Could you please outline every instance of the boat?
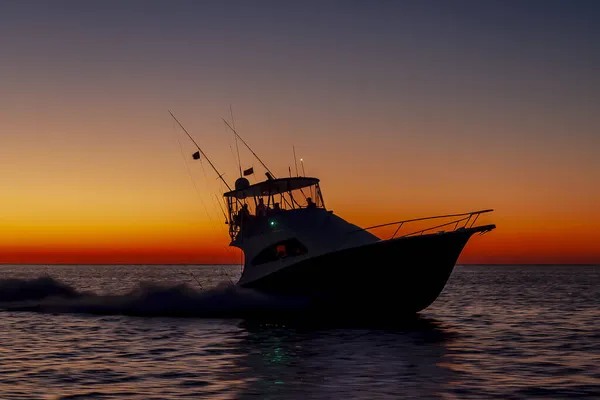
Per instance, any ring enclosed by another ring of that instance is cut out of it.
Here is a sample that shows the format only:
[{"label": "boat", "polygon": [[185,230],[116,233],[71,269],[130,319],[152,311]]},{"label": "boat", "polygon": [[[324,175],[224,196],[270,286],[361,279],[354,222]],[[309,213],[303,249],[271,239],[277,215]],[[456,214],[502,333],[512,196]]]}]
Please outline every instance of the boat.
[{"label": "boat", "polygon": [[[243,270],[237,286],[276,296],[309,298],[310,307],[321,310],[389,310],[401,314],[415,314],[431,305],[442,292],[464,247],[474,234],[482,235],[496,228],[494,224],[475,225],[480,215],[494,211],[489,209],[454,214],[416,218],[367,227],[361,227],[347,221],[326,206],[318,178],[298,175],[286,177],[277,178],[225,120],[226,124],[257,158],[266,170],[264,180],[251,184],[245,175],[254,173],[253,168],[240,173],[232,189],[191,136],[171,112],[171,114],[198,148],[195,158],[204,156],[228,188],[223,194],[226,205],[226,222],[229,228],[230,245],[241,250],[244,256]],[[378,228],[393,228],[393,234],[387,238],[381,238],[372,232]],[[401,229],[430,222],[432,226],[401,233]]]}]

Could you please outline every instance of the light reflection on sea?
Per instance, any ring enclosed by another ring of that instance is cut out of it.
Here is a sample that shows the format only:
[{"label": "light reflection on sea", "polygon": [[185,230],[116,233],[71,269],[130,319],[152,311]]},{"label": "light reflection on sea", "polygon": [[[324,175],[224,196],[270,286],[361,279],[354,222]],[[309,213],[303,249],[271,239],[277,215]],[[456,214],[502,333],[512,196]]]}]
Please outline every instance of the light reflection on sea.
[{"label": "light reflection on sea", "polygon": [[[0,398],[178,398],[182,397],[226,399],[263,398],[299,399],[316,398],[374,399],[421,398],[461,399],[559,398],[600,397],[600,268],[579,266],[458,266],[441,297],[415,321],[373,328],[300,323],[272,324],[234,319],[174,318],[87,314],[81,304],[74,314],[65,306],[54,312],[2,311],[0,322]],[[126,293],[143,281],[198,286],[192,275],[208,287],[239,275],[239,266],[0,266],[0,285],[48,274],[78,290],[112,294]]]}]

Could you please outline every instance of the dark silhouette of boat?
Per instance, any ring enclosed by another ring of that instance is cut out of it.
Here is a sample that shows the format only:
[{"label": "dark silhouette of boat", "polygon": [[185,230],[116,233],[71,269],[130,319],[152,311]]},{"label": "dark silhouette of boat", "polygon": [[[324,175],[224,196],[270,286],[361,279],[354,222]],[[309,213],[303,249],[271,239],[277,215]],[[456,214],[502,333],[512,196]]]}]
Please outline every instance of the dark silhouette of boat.
[{"label": "dark silhouette of boat", "polygon": [[[227,204],[226,216],[231,240],[230,245],[241,249],[245,258],[242,275],[236,285],[279,296],[299,296],[310,299],[310,304],[321,310],[341,307],[367,310],[373,308],[391,310],[397,313],[410,314],[423,310],[435,301],[444,288],[465,245],[474,234],[481,235],[494,229],[495,224],[475,225],[479,215],[493,211],[489,209],[464,213],[418,218],[362,228],[345,220],[326,207],[318,178],[302,176],[277,178],[226,121],[227,125],[266,169],[266,180],[251,185],[244,176],[254,173],[253,168],[246,170],[236,181],[233,190],[177,118],[173,117],[198,148],[193,158],[205,157],[229,190],[223,194]],[[390,228],[394,231],[390,238],[384,240],[371,232],[378,228]],[[432,222],[432,226],[404,233],[400,230],[424,222]]]},{"label": "dark silhouette of boat", "polygon": [[[326,208],[317,178],[301,177],[270,179],[251,186],[245,178],[238,179],[235,189],[224,194],[228,205],[231,245],[240,248],[245,256],[244,269],[238,285],[271,294],[286,296],[307,296],[319,307],[355,306],[359,307],[376,306],[391,306],[396,312],[413,313],[428,307],[441,293],[464,247],[472,235],[484,233],[494,229],[495,225],[474,225],[479,215],[493,210],[488,210],[407,220],[366,228],[361,228],[344,220]],[[442,220],[447,222],[396,237],[402,226],[426,220]],[[368,231],[386,226],[398,226],[391,238],[381,239]]]}]

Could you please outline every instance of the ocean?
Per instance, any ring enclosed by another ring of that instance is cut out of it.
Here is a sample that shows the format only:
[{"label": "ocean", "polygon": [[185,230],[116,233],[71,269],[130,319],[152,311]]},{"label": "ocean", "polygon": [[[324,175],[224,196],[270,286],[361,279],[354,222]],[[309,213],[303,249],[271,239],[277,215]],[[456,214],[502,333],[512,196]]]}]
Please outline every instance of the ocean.
[{"label": "ocean", "polygon": [[230,286],[240,275],[240,266],[98,266],[94,265],[52,266],[0,265],[0,399],[165,399],[182,398],[227,399],[537,399],[600,398],[600,266],[457,266],[439,299],[413,319],[400,321],[395,314],[379,316],[380,323],[363,324],[352,320],[337,324],[335,316],[312,321],[250,319],[237,317],[238,311],[261,307],[279,307],[269,298]]}]

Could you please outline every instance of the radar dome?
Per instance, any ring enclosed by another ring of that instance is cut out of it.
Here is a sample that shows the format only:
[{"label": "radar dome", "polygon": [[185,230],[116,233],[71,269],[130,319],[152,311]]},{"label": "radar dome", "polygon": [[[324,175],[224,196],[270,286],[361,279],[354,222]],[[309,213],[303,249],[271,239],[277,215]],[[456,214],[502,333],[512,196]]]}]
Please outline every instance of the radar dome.
[{"label": "radar dome", "polygon": [[248,179],[241,177],[235,181],[235,189],[238,190],[242,190],[248,188],[250,185]]}]

